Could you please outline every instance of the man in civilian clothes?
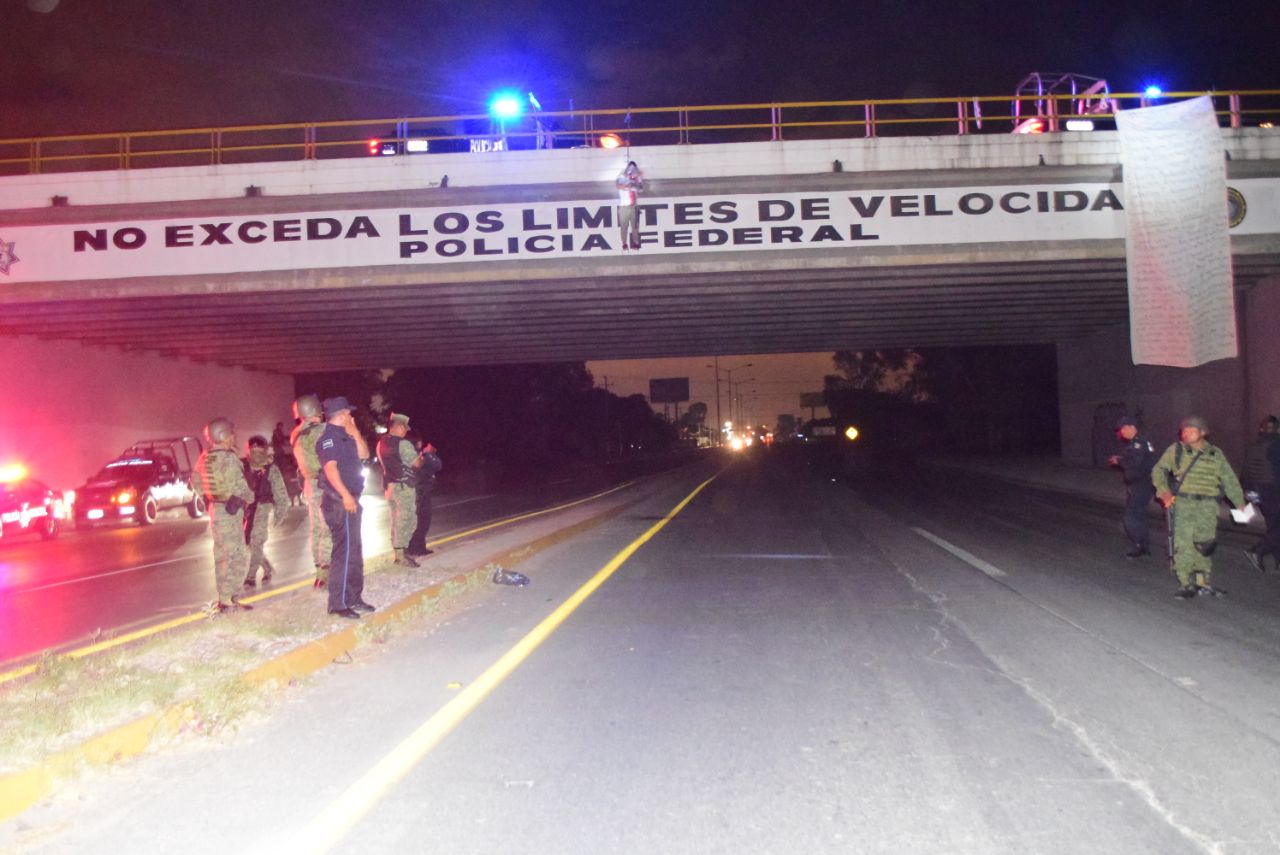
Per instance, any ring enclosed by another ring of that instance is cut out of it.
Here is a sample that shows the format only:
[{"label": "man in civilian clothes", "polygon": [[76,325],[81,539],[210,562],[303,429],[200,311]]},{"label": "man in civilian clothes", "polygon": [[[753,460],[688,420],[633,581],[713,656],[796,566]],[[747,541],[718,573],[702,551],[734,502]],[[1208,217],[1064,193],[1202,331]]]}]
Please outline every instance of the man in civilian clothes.
[{"label": "man in civilian clothes", "polygon": [[343,397],[325,399],[323,406],[327,424],[316,444],[316,452],[321,465],[322,512],[331,536],[332,544],[328,590],[328,613],[347,618],[359,618],[361,612],[371,612],[376,609],[362,599],[364,581],[361,532],[362,510],[358,500],[364,489],[363,462],[370,456],[367,443],[357,428],[350,403]]},{"label": "man in civilian clothes", "polygon": [[635,161],[630,161],[616,179],[615,184],[619,194],[619,203],[617,208],[618,222],[623,250],[639,250],[641,245],[638,218],[638,193],[643,190],[643,177]]}]

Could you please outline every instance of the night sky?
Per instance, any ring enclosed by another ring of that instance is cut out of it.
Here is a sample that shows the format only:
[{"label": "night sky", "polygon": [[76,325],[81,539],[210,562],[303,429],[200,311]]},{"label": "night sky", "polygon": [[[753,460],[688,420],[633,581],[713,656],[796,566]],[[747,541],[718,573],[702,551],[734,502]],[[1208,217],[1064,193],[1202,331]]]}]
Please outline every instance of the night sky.
[{"label": "night sky", "polygon": [[1168,90],[1280,87],[1276,34],[1280,29],[1280,4],[1274,2],[1194,3],[1023,2],[978,4],[880,0],[870,2],[738,3],[658,0],[646,3],[492,0],[449,3],[390,0],[0,0],[3,136],[482,112],[487,94],[504,85],[535,91],[546,109],[598,108],[810,100],[1008,94],[1028,72],[1073,72],[1108,79],[1114,91],[1134,91],[1154,81]]}]

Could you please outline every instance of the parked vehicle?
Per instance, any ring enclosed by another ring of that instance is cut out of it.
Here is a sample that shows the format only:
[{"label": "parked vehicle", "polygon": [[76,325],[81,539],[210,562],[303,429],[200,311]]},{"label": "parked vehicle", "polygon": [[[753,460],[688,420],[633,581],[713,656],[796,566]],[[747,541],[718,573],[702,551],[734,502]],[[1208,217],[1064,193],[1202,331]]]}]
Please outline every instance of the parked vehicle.
[{"label": "parked vehicle", "polygon": [[24,467],[15,465],[0,468],[0,537],[7,539],[15,535],[37,532],[43,540],[52,540],[58,536],[62,522],[67,518],[67,507],[62,496],[43,483],[28,476]]},{"label": "parked vehicle", "polygon": [[108,463],[76,491],[75,518],[77,526],[89,526],[99,523],[134,521],[141,525],[150,525],[156,522],[161,511],[183,505],[191,518],[200,518],[206,511],[204,497],[193,492],[191,477],[193,467],[203,449],[200,440],[192,435],[184,437],[142,440],[126,449],[118,458]]}]

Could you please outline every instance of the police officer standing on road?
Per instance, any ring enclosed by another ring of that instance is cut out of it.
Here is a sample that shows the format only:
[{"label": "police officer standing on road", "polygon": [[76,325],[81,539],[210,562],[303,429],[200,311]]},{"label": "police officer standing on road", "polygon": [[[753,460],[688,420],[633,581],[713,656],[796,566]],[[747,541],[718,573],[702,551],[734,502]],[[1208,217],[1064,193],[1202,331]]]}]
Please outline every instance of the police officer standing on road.
[{"label": "police officer standing on road", "polygon": [[1140,435],[1135,417],[1123,416],[1117,422],[1115,427],[1121,446],[1119,453],[1108,458],[1110,465],[1121,469],[1126,487],[1126,503],[1123,521],[1124,529],[1132,544],[1132,548],[1126,553],[1126,557],[1132,559],[1150,555],[1150,542],[1148,512],[1151,501],[1156,496],[1151,474],[1155,459],[1154,448],[1146,438]]},{"label": "police officer standing on road", "polygon": [[288,493],[279,467],[273,463],[273,447],[264,436],[254,435],[248,441],[248,459],[244,462],[245,477],[255,498],[246,511],[244,521],[246,541],[250,552],[247,574],[244,579],[244,587],[255,587],[258,567],[263,568],[262,581],[264,585],[272,579],[273,568],[264,553],[271,518],[274,517],[276,528],[282,525],[290,505]]},{"label": "police officer standing on road", "polygon": [[1259,425],[1257,438],[1247,449],[1242,475],[1243,487],[1253,495],[1249,496],[1256,503],[1264,518],[1266,529],[1262,538],[1253,546],[1245,550],[1246,557],[1255,569],[1265,572],[1265,557],[1271,554],[1280,568],[1280,431],[1280,421],[1274,416],[1267,416]]},{"label": "police officer standing on road", "polygon": [[303,496],[307,507],[309,523],[310,546],[315,570],[315,587],[322,588],[327,584],[332,548],[331,536],[321,508],[322,488],[318,480],[321,476],[321,466],[315,450],[316,444],[325,427],[322,418],[320,400],[315,394],[309,394],[299,397],[293,404],[294,417],[300,421],[291,433],[290,442],[298,468],[304,480]]},{"label": "police officer standing on road", "polygon": [[1211,587],[1212,555],[1217,546],[1218,501],[1223,494],[1237,509],[1244,510],[1245,500],[1241,486],[1222,451],[1207,441],[1208,425],[1203,418],[1191,416],[1181,420],[1180,439],[1168,448],[1154,466],[1152,477],[1158,500],[1165,506],[1172,531],[1174,571],[1181,585],[1175,596],[1186,599],[1205,594],[1218,595],[1225,593]]},{"label": "police officer standing on road", "polygon": [[381,468],[386,497],[390,511],[391,539],[394,552],[394,565],[416,567],[418,563],[405,553],[417,522],[416,501],[416,487],[419,471],[424,466],[424,459],[405,437],[408,430],[409,417],[401,413],[391,413],[388,431],[378,442],[377,455]]},{"label": "police officer standing on road", "polygon": [[239,602],[239,596],[249,555],[244,535],[243,512],[254,499],[245,477],[242,462],[236,452],[235,428],[230,420],[220,417],[210,421],[204,429],[204,436],[209,445],[198,458],[192,474],[193,490],[203,495],[207,504],[213,543],[214,564],[218,599],[209,604],[208,610],[214,614],[237,608],[251,611],[252,606]]},{"label": "police officer standing on road", "polygon": [[432,515],[431,499],[434,488],[435,478],[442,468],[442,462],[435,447],[429,442],[425,443],[411,430],[406,436],[421,454],[424,464],[418,473],[416,489],[416,526],[409,539],[406,555],[413,557],[425,557],[433,552],[426,546],[426,538],[431,525]]},{"label": "police officer standing on road", "polygon": [[356,425],[351,406],[344,397],[334,397],[324,401],[324,413],[328,423],[315,446],[322,473],[322,511],[330,532],[332,543],[329,579],[328,612],[346,618],[358,618],[361,612],[371,612],[376,609],[362,599],[364,583],[361,530],[362,512],[359,500],[364,488],[363,463],[370,456],[367,443]]}]

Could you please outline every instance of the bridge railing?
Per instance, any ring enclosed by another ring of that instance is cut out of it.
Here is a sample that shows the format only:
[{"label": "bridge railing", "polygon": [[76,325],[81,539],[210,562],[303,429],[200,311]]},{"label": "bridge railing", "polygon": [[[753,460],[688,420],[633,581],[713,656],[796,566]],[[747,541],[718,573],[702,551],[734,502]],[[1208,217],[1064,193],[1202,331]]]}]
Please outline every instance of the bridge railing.
[{"label": "bridge railing", "polygon": [[[1090,120],[1097,127],[1112,127],[1115,111],[1144,105],[1148,99],[1139,93],[1120,93],[1085,101],[1073,94],[796,102],[540,112],[502,127],[483,114],[239,126],[0,139],[0,175],[347,158],[411,151],[411,143],[439,150],[596,146],[607,140],[630,146],[924,135],[1067,131],[1067,121]],[[1211,92],[1221,124],[1228,127],[1271,126],[1280,120],[1280,89]],[[1203,92],[1163,93],[1161,101],[1198,96]],[[483,125],[484,132],[467,132]]]}]

